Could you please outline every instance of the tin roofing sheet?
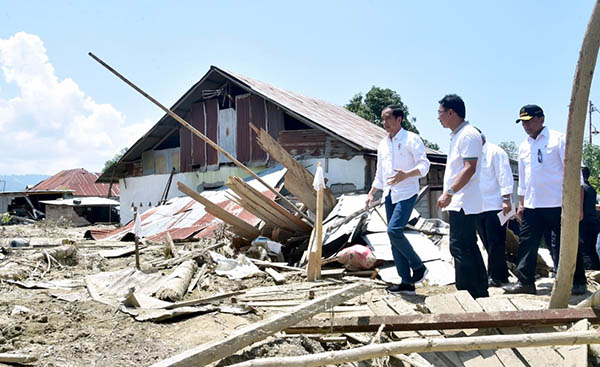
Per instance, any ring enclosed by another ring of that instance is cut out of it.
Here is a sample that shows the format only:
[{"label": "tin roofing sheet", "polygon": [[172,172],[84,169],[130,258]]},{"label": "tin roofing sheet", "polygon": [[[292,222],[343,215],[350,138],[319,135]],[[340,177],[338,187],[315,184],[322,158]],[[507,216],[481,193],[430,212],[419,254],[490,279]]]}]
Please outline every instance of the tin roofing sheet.
[{"label": "tin roofing sheet", "polygon": [[[66,189],[73,190],[73,196],[83,197],[87,196],[102,197],[106,197],[109,189],[109,184],[103,183],[95,183],[99,176],[99,174],[89,172],[81,167],[77,169],[64,170],[49,178],[40,182],[27,191],[52,190],[62,190]],[[111,190],[111,196],[115,197],[119,195],[119,189],[118,184],[113,184]]]}]

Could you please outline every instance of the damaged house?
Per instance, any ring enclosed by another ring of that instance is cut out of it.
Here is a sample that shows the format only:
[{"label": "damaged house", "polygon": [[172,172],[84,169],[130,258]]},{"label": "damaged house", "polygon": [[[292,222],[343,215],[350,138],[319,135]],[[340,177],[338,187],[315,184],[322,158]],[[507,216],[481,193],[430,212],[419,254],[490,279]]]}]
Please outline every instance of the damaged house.
[{"label": "damaged house", "polygon": [[[335,194],[369,189],[375,173],[377,144],[386,135],[384,130],[342,107],[309,97],[302,96],[250,78],[212,66],[208,72],[179,99],[171,109],[245,165],[258,172],[276,163],[259,145],[250,124],[263,129],[311,172],[315,172],[317,161],[322,161],[328,185]],[[103,183],[118,182],[121,190],[120,203],[123,208],[139,207],[141,211],[162,204],[168,199],[182,195],[175,183],[179,181],[199,192],[220,187],[233,175],[247,178],[248,174],[166,114],[121,157],[119,161],[97,179]],[[433,150],[428,150],[428,156],[432,163],[431,172],[422,181],[423,190],[417,208],[424,216],[439,217],[435,204],[441,192],[445,156]],[[132,210],[122,210],[120,223],[125,224],[133,218]]]}]

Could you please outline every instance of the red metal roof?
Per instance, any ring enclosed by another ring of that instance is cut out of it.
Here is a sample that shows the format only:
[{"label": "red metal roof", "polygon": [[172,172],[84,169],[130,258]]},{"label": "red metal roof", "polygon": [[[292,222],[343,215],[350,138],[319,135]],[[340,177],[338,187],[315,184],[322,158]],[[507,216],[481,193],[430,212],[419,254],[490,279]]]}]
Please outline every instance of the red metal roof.
[{"label": "red metal roof", "polygon": [[[103,197],[107,196],[109,188],[109,184],[103,183],[95,183],[100,174],[92,173],[82,168],[77,169],[64,170],[53,176],[39,183],[27,191],[50,190],[62,190],[66,189],[75,191],[71,195],[78,197],[92,196],[97,197]],[[113,184],[111,190],[111,197],[119,196],[119,188],[118,184]]]}]

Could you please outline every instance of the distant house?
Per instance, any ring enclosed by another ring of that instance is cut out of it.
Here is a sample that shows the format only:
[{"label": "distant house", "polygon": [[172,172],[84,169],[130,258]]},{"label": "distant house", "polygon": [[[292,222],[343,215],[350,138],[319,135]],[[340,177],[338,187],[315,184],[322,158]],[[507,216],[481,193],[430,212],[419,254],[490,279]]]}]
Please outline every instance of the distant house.
[{"label": "distant house", "polygon": [[[284,90],[217,67],[212,66],[208,72],[179,99],[171,109],[245,165],[258,171],[273,163],[267,154],[257,144],[255,134],[249,127],[250,123],[264,129],[314,174],[317,161],[322,161],[329,187],[336,193],[366,189],[370,187],[375,172],[377,144],[387,133],[379,127],[342,107]],[[180,181],[199,191],[222,186],[230,175],[248,177],[246,173],[166,114],[127,151],[118,162],[100,176],[97,182],[118,182],[121,189],[120,203],[122,208],[155,206],[172,197],[181,196],[174,182]],[[444,168],[445,156],[433,150],[428,150],[429,159],[443,166],[434,166],[430,175],[421,181],[432,189],[421,203],[429,211],[429,198],[442,183],[438,169]],[[133,218],[129,210],[122,210],[120,222],[125,223]]]},{"label": "distant house", "polygon": [[64,170],[44,180],[32,187],[22,191],[0,193],[0,213],[7,212],[20,216],[38,219],[45,217],[51,220],[56,220],[61,217],[69,219],[78,224],[86,224],[100,222],[119,222],[118,206],[119,188],[118,184],[112,184],[95,183],[100,174],[89,172],[82,168],[77,169]]}]

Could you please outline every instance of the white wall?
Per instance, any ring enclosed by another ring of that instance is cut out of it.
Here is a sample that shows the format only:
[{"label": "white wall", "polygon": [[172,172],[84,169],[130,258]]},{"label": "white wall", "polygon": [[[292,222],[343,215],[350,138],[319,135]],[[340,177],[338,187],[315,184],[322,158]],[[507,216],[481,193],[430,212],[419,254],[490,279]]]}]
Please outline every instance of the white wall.
[{"label": "white wall", "polygon": [[318,160],[322,164],[324,175],[327,180],[327,185],[330,186],[334,184],[353,184],[357,190],[363,189],[365,185],[365,169],[367,162],[363,156],[355,156],[349,160],[338,158],[301,159],[300,161],[313,175],[316,171]]}]

